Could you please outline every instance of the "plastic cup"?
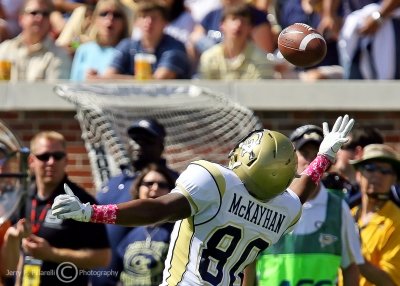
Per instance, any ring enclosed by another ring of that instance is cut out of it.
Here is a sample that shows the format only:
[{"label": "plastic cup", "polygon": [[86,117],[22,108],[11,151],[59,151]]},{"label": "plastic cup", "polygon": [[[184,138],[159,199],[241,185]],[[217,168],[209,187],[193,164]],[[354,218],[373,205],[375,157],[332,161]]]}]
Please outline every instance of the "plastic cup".
[{"label": "plastic cup", "polygon": [[147,80],[152,78],[152,65],[155,61],[155,56],[151,54],[141,53],[137,53],[139,54],[136,54],[134,59],[135,73],[135,79],[140,80]]},{"label": "plastic cup", "polygon": [[10,80],[11,73],[11,69],[12,65],[11,61],[7,60],[0,60],[0,80],[6,81]]}]

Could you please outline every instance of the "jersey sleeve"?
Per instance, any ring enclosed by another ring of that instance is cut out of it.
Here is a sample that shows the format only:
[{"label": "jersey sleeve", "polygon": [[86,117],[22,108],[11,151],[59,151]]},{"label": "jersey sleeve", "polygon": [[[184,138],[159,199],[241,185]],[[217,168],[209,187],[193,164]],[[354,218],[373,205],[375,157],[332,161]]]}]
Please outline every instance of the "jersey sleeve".
[{"label": "jersey sleeve", "polygon": [[347,268],[351,263],[360,264],[364,264],[364,259],[361,252],[361,248],[359,234],[357,226],[352,216],[348,206],[346,202],[342,200],[342,228],[341,232],[342,238],[342,255],[341,268]]},{"label": "jersey sleeve", "polygon": [[189,201],[191,206],[191,216],[195,215],[207,209],[210,209],[213,204],[221,204],[221,197],[216,183],[213,177],[209,171],[203,167],[195,164],[190,164],[186,170],[178,177],[176,184],[176,188],[171,192],[175,192],[183,194]]}]

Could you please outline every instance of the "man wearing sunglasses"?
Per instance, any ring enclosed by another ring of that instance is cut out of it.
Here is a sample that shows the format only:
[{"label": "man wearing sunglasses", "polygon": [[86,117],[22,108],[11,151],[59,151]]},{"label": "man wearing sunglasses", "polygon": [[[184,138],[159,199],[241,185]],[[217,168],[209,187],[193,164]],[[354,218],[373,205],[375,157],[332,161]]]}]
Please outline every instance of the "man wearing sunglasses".
[{"label": "man wearing sunglasses", "polygon": [[[22,285],[60,285],[68,281],[75,285],[87,286],[89,273],[83,271],[107,265],[110,259],[111,253],[105,227],[94,224],[83,224],[59,219],[52,215],[50,207],[55,197],[63,191],[63,185],[66,184],[75,191],[78,197],[92,202],[96,202],[94,198],[83,189],[69,180],[66,173],[67,163],[66,142],[63,135],[54,131],[44,131],[37,134],[32,138],[30,146],[31,152],[28,159],[29,167],[34,178],[29,190],[23,207],[20,214],[20,218],[26,218],[31,226],[30,235],[22,240],[21,244],[23,252],[20,259],[20,265],[22,262]],[[57,274],[57,270],[65,272],[64,274]]]},{"label": "man wearing sunglasses", "polygon": [[60,79],[69,79],[71,64],[71,59],[64,49],[56,46],[53,40],[50,36],[51,29],[50,16],[54,9],[53,5],[51,0],[29,0],[24,3],[19,16],[19,23],[23,31],[16,37],[0,44],[0,58],[9,60],[12,64],[10,78],[13,82],[18,80],[31,82],[44,80],[49,81]]},{"label": "man wearing sunglasses", "polygon": [[360,267],[360,271],[363,277],[360,280],[360,286],[375,285],[383,285],[387,286],[396,285],[400,285],[400,274],[398,270],[400,267],[400,209],[390,198],[390,191],[393,185],[397,182],[400,172],[400,160],[397,153],[390,147],[384,144],[370,144],[365,147],[361,159],[349,161],[356,168],[356,178],[360,187],[361,197],[361,203],[352,209],[354,215],[359,226],[362,246],[362,250],[366,263]]}]

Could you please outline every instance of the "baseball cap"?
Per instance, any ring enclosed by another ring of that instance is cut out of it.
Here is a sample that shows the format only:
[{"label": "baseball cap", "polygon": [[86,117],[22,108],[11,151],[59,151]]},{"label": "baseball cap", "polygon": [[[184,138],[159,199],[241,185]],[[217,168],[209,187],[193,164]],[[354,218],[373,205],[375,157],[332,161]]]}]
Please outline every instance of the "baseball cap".
[{"label": "baseball cap", "polygon": [[400,174],[400,160],[399,156],[390,146],[383,144],[371,144],[364,147],[363,152],[362,158],[357,160],[351,160],[348,162],[356,168],[358,168],[372,160],[386,162],[391,164],[398,175]]},{"label": "baseball cap", "polygon": [[296,149],[297,150],[298,150],[307,143],[311,142],[320,145],[323,140],[323,130],[319,126],[313,125],[306,125],[299,127],[293,131],[289,137],[290,139],[293,143]]},{"label": "baseball cap", "polygon": [[166,135],[165,129],[163,125],[160,124],[157,120],[150,118],[145,118],[134,121],[127,130],[128,135],[132,138],[132,135],[145,132],[159,138],[164,139]]}]

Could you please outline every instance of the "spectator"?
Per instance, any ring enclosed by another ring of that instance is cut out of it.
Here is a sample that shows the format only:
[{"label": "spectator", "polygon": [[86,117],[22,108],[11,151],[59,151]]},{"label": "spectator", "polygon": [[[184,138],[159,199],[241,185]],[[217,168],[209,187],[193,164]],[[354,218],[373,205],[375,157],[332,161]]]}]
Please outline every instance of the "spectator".
[{"label": "spectator", "polygon": [[327,44],[327,54],[321,62],[311,67],[305,68],[297,68],[299,79],[306,81],[313,81],[323,79],[343,79],[343,68],[340,66],[337,45],[337,37],[330,33],[322,31],[320,27],[326,13],[325,10],[331,9],[335,10],[333,12],[329,11],[336,18],[334,18],[339,24],[342,12],[341,6],[330,8],[323,5],[322,1],[306,0],[295,0],[293,1],[282,1],[281,3],[279,19],[280,19],[280,24],[283,29],[295,23],[304,23],[316,29],[319,28]]},{"label": "spectator", "polygon": [[129,37],[130,33],[130,22],[128,18],[128,15],[119,0],[99,0],[94,11],[94,21],[92,27],[95,27],[95,31],[93,36],[94,40],[84,44],[80,45],[75,54],[72,65],[71,75],[71,79],[75,81],[82,81],[93,76],[102,75],[111,62],[116,53],[116,45],[124,38]]},{"label": "spectator", "polygon": [[126,6],[133,14],[136,9],[137,2],[139,2],[139,0],[121,0],[121,3],[125,6]]},{"label": "spectator", "polygon": [[[223,9],[232,6],[245,3],[245,0],[222,0],[221,2],[223,7],[219,8],[208,13],[201,22],[202,23],[196,25],[192,34],[191,35],[190,45],[191,45],[189,54],[194,66],[196,66],[198,59],[203,52],[218,43],[222,41],[222,34],[220,30],[220,26]],[[269,23],[267,19],[267,14],[251,5],[250,4],[253,28],[251,33],[251,37],[257,47],[258,47],[265,52],[273,52],[276,48],[276,42]]]},{"label": "spectator", "polygon": [[6,173],[11,173],[9,167],[10,149],[2,142],[0,142],[0,196],[1,200],[0,209],[0,220],[1,218],[0,228],[0,285],[3,285],[2,282],[7,283],[8,276],[8,272],[16,269],[18,262],[19,252],[14,257],[14,250],[19,249],[19,245],[14,245],[15,241],[12,237],[18,235],[17,229],[11,226],[11,222],[9,219],[10,211],[9,213],[10,206],[14,206],[18,203],[11,198],[10,193],[11,189],[9,184],[10,182],[7,177],[1,177],[1,174]]},{"label": "spectator", "polygon": [[54,42],[49,36],[50,26],[49,15],[53,10],[53,6],[50,0],[27,0],[24,4],[20,14],[19,22],[23,30],[15,39],[7,40],[0,44],[0,58],[4,59],[8,59],[12,62],[11,75],[11,80],[16,81],[27,81],[31,82],[35,81],[44,80],[49,81],[59,79],[68,79],[70,74],[71,60],[66,51],[59,47],[55,46]]},{"label": "spectator", "polygon": [[57,38],[60,33],[64,28],[67,22],[74,11],[79,8],[85,6],[85,4],[91,3],[97,0],[51,0],[55,8],[53,13],[52,13],[50,18],[52,26],[52,33],[54,34],[54,38]]},{"label": "spectator", "polygon": [[[131,157],[134,172],[132,173],[127,166],[120,166],[122,172],[120,175],[110,178],[107,184],[97,195],[97,199],[100,204],[110,204],[126,202],[132,199],[137,199],[131,195],[132,182],[149,163],[154,163],[162,165],[166,167],[166,161],[162,156],[164,149],[164,144],[166,133],[165,128],[157,120],[148,118],[140,118],[132,123],[132,125],[127,129],[127,133],[130,137],[129,146],[131,153]],[[107,230],[112,250],[112,260],[109,266],[101,270],[109,271],[112,270],[117,271],[122,268],[119,258],[117,248],[119,244],[126,235],[132,228],[124,226],[110,225],[106,225]],[[93,286],[106,285],[115,285],[118,281],[118,277],[111,276],[105,277],[95,277],[91,278]],[[169,169],[172,177],[176,179],[178,175],[175,171]]]},{"label": "spectator", "polygon": [[[383,80],[400,79],[400,1],[396,0],[385,0],[381,1],[371,0],[361,1],[343,0],[343,3],[345,15],[344,22],[339,34],[339,52],[341,63],[344,69],[344,79],[376,79]],[[331,1],[335,2],[338,0],[329,0]]]},{"label": "spectator", "polygon": [[66,21],[56,38],[55,42],[57,46],[60,46],[68,50],[71,56],[73,57],[75,52],[79,45],[93,39],[93,33],[95,29],[93,27],[93,13],[97,0],[89,2],[85,5],[81,5],[74,9],[70,17],[66,20],[63,19],[62,21]]},{"label": "spectator", "polygon": [[334,159],[337,151],[347,141],[346,137],[355,122],[347,116],[337,118],[331,132],[327,123],[323,124],[325,137],[319,148],[318,156],[302,173],[296,181],[291,184],[296,174],[297,158],[293,144],[287,137],[278,132],[264,129],[251,132],[236,145],[229,155],[230,162],[227,168],[205,160],[193,162],[179,177],[175,188],[168,194],[155,199],[140,199],[116,205],[91,206],[90,204],[82,204],[69,188],[65,188],[66,194],[58,196],[52,206],[52,213],[60,218],[69,218],[79,221],[127,225],[144,225],[168,221],[176,221],[171,237],[171,241],[163,274],[163,281],[161,285],[204,285],[241,285],[243,281],[243,271],[246,266],[254,261],[259,253],[278,241],[285,234],[291,231],[301,216],[301,205],[315,189],[323,173]]},{"label": "spectator", "polygon": [[104,78],[108,78],[133,79],[132,75],[137,75],[138,71],[136,71],[134,63],[136,54],[141,53],[151,54],[155,56],[155,61],[152,65],[152,78],[157,79],[182,79],[190,77],[190,66],[185,47],[182,43],[167,35],[163,32],[168,23],[169,18],[167,8],[156,2],[151,1],[139,2],[137,9],[135,25],[140,30],[141,38],[137,40],[129,38],[121,41],[117,48],[117,54],[114,58],[110,66],[105,72]]},{"label": "spectator", "polygon": [[19,11],[24,3],[24,0],[1,0],[0,3],[0,42],[4,41],[4,40],[12,38],[16,36],[21,32],[21,28],[18,22]]},{"label": "spectator", "polygon": [[185,4],[189,9],[191,12],[196,23],[197,23],[201,22],[206,15],[210,12],[216,9],[221,7],[221,5],[220,0],[185,0]]},{"label": "spectator", "polygon": [[13,227],[10,218],[18,209],[20,206],[22,194],[25,190],[22,189],[27,181],[26,172],[26,154],[22,152],[20,142],[6,125],[0,122],[0,223],[0,285],[10,285],[14,283],[13,277],[10,273],[17,270],[17,266],[19,258],[19,252],[21,239],[29,233],[28,227],[23,218]]},{"label": "spectator", "polygon": [[0,276],[1,274],[0,286],[2,281],[5,285],[14,285],[14,278],[12,274],[17,271],[18,263],[20,255],[20,248],[23,238],[29,237],[30,233],[30,224],[24,219],[20,219],[13,227],[9,223],[1,225],[2,228],[6,224],[7,228],[4,234],[3,242],[0,246]]},{"label": "spectator", "polygon": [[63,191],[63,185],[66,184],[75,191],[77,197],[96,203],[93,197],[68,179],[65,169],[67,165],[66,142],[64,136],[54,131],[45,131],[35,135],[31,141],[31,153],[29,157],[29,165],[35,178],[35,182],[29,191],[23,208],[20,217],[30,220],[32,234],[22,240],[23,256],[20,261],[23,273],[22,282],[31,285],[64,285],[57,275],[38,275],[42,273],[55,273],[61,263],[68,263],[69,267],[63,268],[65,277],[77,277],[73,281],[73,285],[88,285],[88,274],[81,271],[107,265],[110,257],[110,251],[105,228],[99,225],[77,223],[58,219],[51,214],[50,206],[54,198]]},{"label": "spectator", "polygon": [[[118,253],[123,262],[124,267],[120,279],[123,285],[159,285],[162,281],[162,272],[169,247],[170,235],[173,227],[173,223],[164,223],[148,226],[136,227],[125,236],[118,246]],[[169,193],[175,187],[175,179],[164,165],[152,164],[147,165],[142,171],[135,181],[132,188],[132,197],[142,199],[156,198]]]},{"label": "spectator", "polygon": [[390,188],[396,182],[399,177],[400,171],[400,161],[398,156],[393,149],[386,145],[382,144],[370,144],[365,147],[361,159],[349,161],[357,169],[356,177],[360,187],[361,195],[361,203],[352,209],[354,215],[360,230],[362,249],[366,264],[359,268],[362,275],[359,286],[376,285],[388,286],[395,285],[400,285],[400,274],[398,270],[400,267],[400,250],[399,246],[400,230],[400,208],[393,203],[389,198]]},{"label": "spectator", "polygon": [[184,0],[162,0],[162,1],[169,11],[169,24],[165,27],[164,32],[169,35],[180,41],[185,45],[189,42],[189,37],[195,26],[195,22],[192,16],[190,11],[186,8]]},{"label": "spectator", "polygon": [[277,7],[277,1],[279,0],[247,0],[247,2],[252,4],[258,9],[266,13],[267,15],[268,21],[270,22],[275,41],[277,41],[278,36],[282,29],[278,22],[277,17],[278,10]]},{"label": "spectator", "polygon": [[274,77],[274,68],[272,62],[267,61],[266,54],[254,45],[250,38],[252,28],[251,15],[251,11],[248,5],[244,4],[242,5],[228,6],[223,11],[221,22],[221,31],[223,35],[223,39],[221,43],[217,44],[204,52],[201,56],[199,69],[201,78],[206,79],[269,79]]},{"label": "spectator", "polygon": [[[284,236],[279,242],[261,253],[256,263],[257,285],[299,285],[307,279],[313,285],[322,284],[335,285],[338,277],[338,270],[341,269],[345,286],[358,286],[359,278],[359,271],[357,265],[364,262],[361,251],[358,233],[355,227],[355,223],[348,206],[343,200],[327,190],[323,183],[316,186],[314,192],[303,205],[303,210],[299,221],[292,231]],[[298,161],[297,173],[301,174],[316,157],[320,146],[323,140],[323,132],[320,127],[313,125],[306,125],[296,129],[290,136],[296,150]],[[251,283],[246,285],[255,285]]]},{"label": "spectator", "polygon": [[332,169],[338,173],[343,176],[353,184],[356,185],[355,170],[353,166],[348,161],[353,160],[360,159],[362,156],[364,147],[370,144],[383,144],[384,140],[383,135],[375,128],[368,126],[361,126],[349,132],[349,141],[338,151],[337,161],[333,164]]}]

